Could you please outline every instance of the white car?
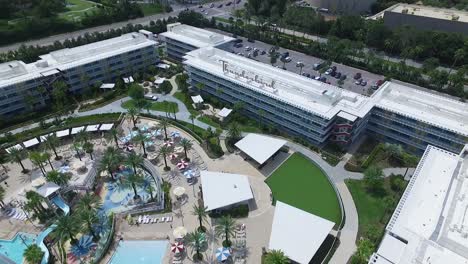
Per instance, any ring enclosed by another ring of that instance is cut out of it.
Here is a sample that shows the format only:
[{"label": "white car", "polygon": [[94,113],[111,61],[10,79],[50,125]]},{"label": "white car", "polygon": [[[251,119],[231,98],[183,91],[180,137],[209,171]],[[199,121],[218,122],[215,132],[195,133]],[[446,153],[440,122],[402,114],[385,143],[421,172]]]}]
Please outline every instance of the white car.
[{"label": "white car", "polygon": [[248,46],[246,46],[245,49],[246,51],[250,51],[252,48]]},{"label": "white car", "polygon": [[157,96],[153,94],[148,94],[144,96],[145,98],[146,99],[154,101],[157,101],[159,99],[158,96]]}]

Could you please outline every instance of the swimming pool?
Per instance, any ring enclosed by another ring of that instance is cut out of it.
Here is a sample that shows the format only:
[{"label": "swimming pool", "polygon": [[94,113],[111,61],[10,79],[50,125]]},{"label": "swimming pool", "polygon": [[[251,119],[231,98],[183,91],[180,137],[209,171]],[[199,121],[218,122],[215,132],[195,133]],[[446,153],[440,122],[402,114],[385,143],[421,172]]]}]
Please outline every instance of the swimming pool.
[{"label": "swimming pool", "polygon": [[23,263],[23,254],[26,248],[30,245],[35,243],[36,236],[32,234],[22,233],[17,233],[12,240],[0,240],[0,254],[4,255],[16,263]]},{"label": "swimming pool", "polygon": [[130,263],[141,264],[161,264],[167,249],[168,242],[164,240],[137,240],[133,241],[120,241],[115,253],[112,257],[110,264],[126,264]]}]

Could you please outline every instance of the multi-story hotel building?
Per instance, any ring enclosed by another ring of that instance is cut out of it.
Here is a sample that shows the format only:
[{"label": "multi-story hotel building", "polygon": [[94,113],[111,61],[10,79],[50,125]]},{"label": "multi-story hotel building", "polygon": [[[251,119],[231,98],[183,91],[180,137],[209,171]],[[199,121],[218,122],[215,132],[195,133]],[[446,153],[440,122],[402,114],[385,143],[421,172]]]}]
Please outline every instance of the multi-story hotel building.
[{"label": "multi-story hotel building", "polygon": [[184,55],[188,52],[205,47],[215,47],[232,41],[235,39],[224,35],[209,31],[186,25],[178,23],[175,23],[167,25],[167,32],[161,33],[158,37],[165,43],[167,56],[172,59],[178,61],[182,61]]},{"label": "multi-story hotel building", "polygon": [[[362,95],[321,82],[213,47],[205,42],[205,47],[188,52],[183,57],[183,62],[188,73],[190,85],[195,89],[201,86],[200,93],[215,97],[229,104],[244,102],[244,111],[250,116],[271,124],[280,129],[307,140],[318,146],[322,146],[331,141],[348,144],[365,132],[406,146],[416,152],[423,152],[429,144],[458,153],[468,141],[468,104],[444,96],[432,93],[416,88],[394,82],[386,82],[371,96]],[[190,42],[201,41],[199,30],[184,25],[184,37],[192,36]],[[192,34],[187,33],[193,30]]]},{"label": "multi-story hotel building", "polygon": [[82,92],[88,87],[100,82],[113,80],[120,76],[129,75],[158,61],[157,42],[143,33],[130,33],[118,37],[73,48],[68,48],[56,51],[40,56],[40,60],[27,64],[21,61],[13,61],[0,64],[0,116],[9,117],[19,113],[28,111],[45,106],[50,99],[50,95],[54,81],[61,80],[66,83],[71,94],[78,94]]},{"label": "multi-story hotel building", "polygon": [[428,146],[419,163],[386,228],[386,232],[377,250],[369,260],[369,264],[399,264],[422,263],[443,264],[447,263],[454,264],[463,264],[468,262],[468,219],[467,215],[468,201],[468,145],[460,152],[454,153],[432,146]]}]

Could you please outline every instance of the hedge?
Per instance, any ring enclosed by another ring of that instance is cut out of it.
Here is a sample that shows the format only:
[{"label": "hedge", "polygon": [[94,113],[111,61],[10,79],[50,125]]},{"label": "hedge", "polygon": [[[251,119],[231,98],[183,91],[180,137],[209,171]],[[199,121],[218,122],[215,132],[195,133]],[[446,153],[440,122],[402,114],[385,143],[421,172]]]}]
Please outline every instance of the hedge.
[{"label": "hedge", "polygon": [[223,216],[229,215],[233,218],[243,218],[247,217],[249,212],[249,208],[247,204],[242,204],[228,209],[222,210],[214,210],[209,213],[210,218],[219,218]]},{"label": "hedge", "polygon": [[374,148],[367,158],[362,164],[361,167],[364,169],[368,167],[375,159],[378,155],[382,151],[385,149],[385,145],[381,143]]}]

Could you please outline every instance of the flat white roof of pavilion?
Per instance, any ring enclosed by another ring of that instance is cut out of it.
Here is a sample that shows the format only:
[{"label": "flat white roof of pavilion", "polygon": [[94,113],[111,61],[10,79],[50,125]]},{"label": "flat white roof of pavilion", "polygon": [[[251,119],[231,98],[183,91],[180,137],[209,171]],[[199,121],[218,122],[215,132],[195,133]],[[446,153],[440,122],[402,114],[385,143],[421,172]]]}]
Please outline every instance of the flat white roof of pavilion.
[{"label": "flat white roof of pavilion", "polygon": [[184,58],[184,63],[240,85],[257,92],[276,99],[281,104],[291,105],[329,120],[339,114],[351,120],[357,117],[364,117],[375,105],[393,112],[412,117],[421,121],[468,136],[468,104],[454,100],[445,96],[427,92],[408,86],[392,82],[387,82],[375,93],[369,97],[360,94],[318,81],[250,59],[220,49],[208,47],[189,52]]},{"label": "flat white roof of pavilion", "polygon": [[39,56],[41,59],[35,62],[27,64],[21,61],[13,61],[0,64],[0,88],[12,84],[49,75],[58,72],[57,69],[64,70],[91,62],[114,56],[126,52],[157,44],[157,42],[146,38],[143,34],[135,33],[129,33],[121,36],[72,48],[67,48],[51,52],[51,53]]},{"label": "flat white roof of pavilion", "polygon": [[161,36],[183,42],[195,47],[199,48],[211,46],[215,46],[234,40],[234,38],[225,35],[191,26],[183,24],[178,23],[175,23],[167,25],[167,32],[161,33],[160,36]]},{"label": "flat white roof of pavilion", "polygon": [[286,256],[292,260],[301,264],[308,264],[313,257],[334,226],[333,222],[304,211],[277,200],[276,204],[269,244],[269,250],[282,250]]},{"label": "flat white roof of pavilion", "polygon": [[242,139],[235,144],[236,147],[256,161],[257,163],[262,164],[266,161],[286,144],[286,141],[284,140],[262,135],[250,133]]},{"label": "flat white roof of pavilion", "polygon": [[235,204],[248,201],[248,200],[253,199],[253,196],[248,177],[244,175],[217,172],[205,171],[200,171],[204,205],[206,206],[208,211],[229,206]]},{"label": "flat white roof of pavilion", "polygon": [[[467,145],[460,155],[448,152],[429,145],[420,162],[387,227],[387,232],[377,252],[369,263],[399,263],[403,264],[420,263],[445,264],[445,263],[464,264],[468,263],[468,219],[465,215],[468,207],[468,147]],[[396,239],[390,236],[398,237],[403,240]]]}]

